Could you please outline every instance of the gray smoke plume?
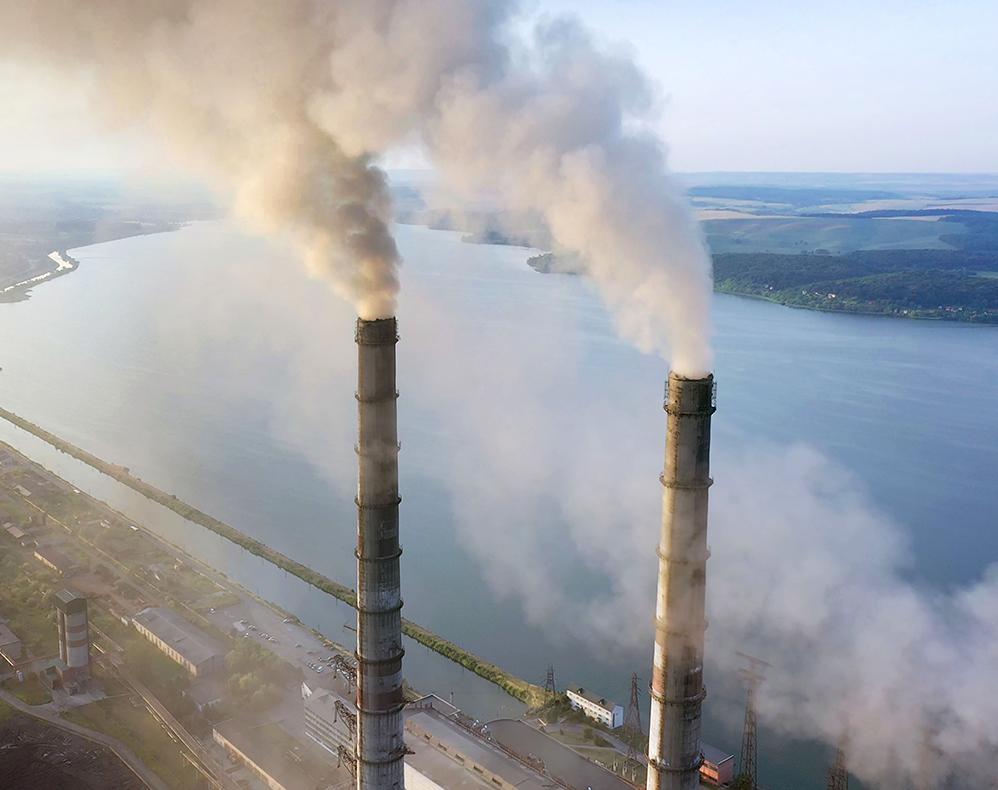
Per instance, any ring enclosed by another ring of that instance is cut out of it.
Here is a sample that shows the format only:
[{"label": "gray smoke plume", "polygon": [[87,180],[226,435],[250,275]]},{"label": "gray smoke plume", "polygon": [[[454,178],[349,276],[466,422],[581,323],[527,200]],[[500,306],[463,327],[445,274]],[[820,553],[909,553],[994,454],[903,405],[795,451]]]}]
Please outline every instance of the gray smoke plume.
[{"label": "gray smoke plume", "polygon": [[239,214],[264,231],[287,234],[296,241],[311,271],[326,277],[365,319],[394,314],[399,256],[387,226],[390,209],[385,177],[373,162],[393,146],[421,142],[453,186],[471,190],[492,189],[505,209],[532,212],[544,219],[556,247],[577,254],[617,317],[621,332],[644,349],[666,354],[680,373],[702,373],[710,368],[709,332],[710,264],[692,215],[668,176],[661,144],[638,127],[653,107],[646,82],[627,58],[601,51],[571,22],[543,24],[529,43],[512,36],[513,3],[464,0],[290,0],[280,3],[246,3],[239,0],[109,0],[99,3],[1,0],[0,42],[7,57],[40,60],[73,72],[84,70],[92,83],[92,97],[112,124],[145,124],[180,161],[228,193]]},{"label": "gray smoke plume", "polygon": [[[527,275],[527,285],[510,277],[511,297],[468,302],[467,294],[497,257],[521,268],[528,252],[468,245],[410,228],[401,238],[412,263],[405,272],[403,409],[410,409],[404,457],[409,474],[427,475],[452,509],[455,539],[473,559],[472,576],[489,584],[483,595],[521,608],[525,619],[598,660],[619,650],[616,663],[642,671],[650,662],[662,490],[654,478],[662,463],[663,412],[652,396],[661,377],[656,364],[618,347],[603,355],[592,346],[615,345],[577,280]],[[708,575],[708,709],[731,726],[726,743],[737,745],[743,698],[737,684],[738,649],[771,662],[759,699],[761,724],[790,738],[809,738],[833,745],[850,729],[849,768],[867,787],[894,788],[928,775],[918,787],[988,787],[998,740],[998,699],[988,692],[998,679],[998,564],[978,578],[943,589],[912,581],[913,558],[906,529],[879,509],[865,483],[813,448],[760,442],[755,434],[732,437],[729,421],[716,420]],[[174,328],[190,335],[180,357],[186,365],[200,354],[213,379],[221,358],[236,366],[239,348],[271,348],[289,368],[277,384],[260,385],[257,355],[223,376],[232,398],[256,392],[269,400],[274,435],[298,449],[339,491],[348,510],[353,498],[353,408],[348,388],[353,348],[331,347],[326,338],[352,326],[345,305],[334,310],[297,278],[274,299],[265,259],[240,278],[244,263],[207,267],[189,286],[190,307],[171,316],[202,315],[199,325]],[[463,610],[473,592],[435,587],[408,605]],[[433,263],[449,256],[459,259],[473,285],[442,286]],[[258,316],[253,325],[210,326],[249,313]],[[337,549],[349,561],[352,536],[347,525]],[[764,777],[774,743],[767,735],[761,747]],[[220,276],[229,285],[219,294],[211,287]],[[820,782],[824,765],[804,770]],[[451,578],[448,566],[438,558],[441,577]],[[183,377],[197,382],[206,374],[195,370]],[[506,282],[492,270],[485,282]],[[613,675],[601,680],[613,691]]]}]

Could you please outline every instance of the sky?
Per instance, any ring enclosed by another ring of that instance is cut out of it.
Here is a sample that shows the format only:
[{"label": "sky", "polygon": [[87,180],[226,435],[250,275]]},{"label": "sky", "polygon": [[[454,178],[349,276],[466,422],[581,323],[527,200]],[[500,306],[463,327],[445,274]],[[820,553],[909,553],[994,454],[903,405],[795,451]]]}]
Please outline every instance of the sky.
[{"label": "sky", "polygon": [[[991,0],[802,2],[709,0],[525,0],[522,5],[528,19],[567,13],[580,17],[608,44],[629,49],[660,90],[657,128],[670,147],[672,168],[685,171],[998,172],[998,45],[998,4]],[[108,134],[89,118],[86,81],[70,83],[5,62],[0,57],[0,171],[88,171],[129,170],[149,161],[156,147],[140,132]],[[389,165],[419,165],[419,155],[401,151]]]}]

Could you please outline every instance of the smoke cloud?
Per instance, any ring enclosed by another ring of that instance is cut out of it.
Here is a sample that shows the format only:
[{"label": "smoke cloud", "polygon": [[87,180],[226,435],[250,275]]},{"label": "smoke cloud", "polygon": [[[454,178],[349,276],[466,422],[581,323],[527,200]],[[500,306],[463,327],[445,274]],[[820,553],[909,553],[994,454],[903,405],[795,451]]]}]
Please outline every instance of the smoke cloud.
[{"label": "smoke cloud", "polygon": [[385,174],[375,165],[378,157],[398,145],[422,144],[455,189],[493,192],[505,210],[533,213],[544,221],[556,248],[576,254],[617,316],[620,331],[643,349],[668,355],[677,371],[693,375],[709,370],[710,263],[692,215],[667,173],[662,145],[639,127],[653,109],[652,92],[628,58],[599,49],[576,24],[561,20],[540,25],[529,42],[513,36],[514,3],[461,0],[353,0],[331,3],[308,0],[249,4],[236,0],[110,0],[96,4],[43,0],[30,3],[1,0],[4,19],[0,40],[6,57],[39,60],[74,73],[83,69],[91,81],[91,96],[111,124],[147,126],[181,162],[228,194],[240,215],[262,231],[290,235],[311,272],[323,277],[367,319],[395,313],[400,258],[389,230],[390,203]]},{"label": "smoke cloud", "polygon": [[[413,264],[406,269],[400,356],[404,424],[402,472],[428,476],[453,513],[453,536],[474,560],[471,576],[487,583],[487,591],[461,588],[462,602],[448,585],[430,584],[406,602],[415,620],[434,608],[460,609],[499,598],[563,644],[601,660],[617,651],[615,665],[639,671],[650,664],[662,494],[655,475],[662,468],[665,416],[656,398],[662,371],[610,339],[611,330],[577,279],[508,275],[495,258],[514,258],[516,251],[461,244],[444,235],[410,229],[399,236]],[[810,738],[833,745],[850,732],[849,769],[870,787],[906,787],[919,776],[929,776],[923,787],[989,786],[997,740],[998,703],[990,692],[998,673],[998,566],[967,584],[944,591],[912,582],[913,561],[905,528],[876,507],[862,481],[812,447],[759,443],[754,436],[732,436],[722,408],[715,423],[708,576],[707,710],[730,724],[729,742],[737,743],[742,699],[735,674],[738,649],[771,662],[758,702],[761,723],[791,738]],[[346,513],[354,495],[352,347],[330,351],[327,336],[350,330],[349,315],[332,313],[300,283],[277,303],[259,296],[268,263],[258,263],[247,277],[214,294],[215,269],[204,272],[186,313],[224,322],[226,314],[259,313],[249,338],[241,322],[222,334],[221,328],[191,327],[185,362],[200,352],[212,371],[221,357],[234,364],[241,343],[254,350],[272,343],[289,370],[278,386],[266,385],[275,431],[340,487]],[[423,546],[420,577],[454,579],[453,551]],[[411,557],[437,514],[410,511],[407,555]],[[236,370],[223,376],[235,393],[255,390]],[[341,554],[348,574],[352,531],[344,525]],[[492,291],[499,282],[512,294],[469,299],[470,290]],[[449,257],[461,262],[445,267],[449,288],[433,264]],[[256,357],[249,358],[243,376],[259,376]],[[606,676],[604,690],[611,694],[620,677]],[[761,753],[764,771],[772,741],[763,741]],[[824,765],[806,771],[820,781]],[[220,299],[227,309],[211,314]]]}]

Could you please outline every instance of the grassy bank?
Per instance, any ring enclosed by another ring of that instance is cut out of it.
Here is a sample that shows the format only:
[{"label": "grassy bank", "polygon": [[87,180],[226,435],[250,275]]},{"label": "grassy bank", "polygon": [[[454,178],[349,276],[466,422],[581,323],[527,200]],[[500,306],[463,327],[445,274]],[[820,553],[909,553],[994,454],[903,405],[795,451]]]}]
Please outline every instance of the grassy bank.
[{"label": "grassy bank", "polygon": [[[207,529],[295,576],[312,586],[352,606],[356,603],[354,590],[337,582],[186,503],[131,474],[127,467],[111,464],[51,433],[10,411],[0,408],[0,417],[44,441],[52,446],[101,472],[192,522]],[[514,676],[491,663],[432,632],[408,620],[403,620],[403,631],[409,637],[494,684],[529,706],[539,704],[543,699],[543,689]]]},{"label": "grassy bank", "polygon": [[[103,733],[117,739],[129,747],[141,761],[170,787],[179,789],[191,787],[191,770],[183,758],[179,747],[171,741],[155,719],[141,706],[133,705],[128,696],[114,696],[63,713],[63,718],[80,726]],[[109,691],[120,693],[124,691],[124,687],[116,687],[108,681]]]}]

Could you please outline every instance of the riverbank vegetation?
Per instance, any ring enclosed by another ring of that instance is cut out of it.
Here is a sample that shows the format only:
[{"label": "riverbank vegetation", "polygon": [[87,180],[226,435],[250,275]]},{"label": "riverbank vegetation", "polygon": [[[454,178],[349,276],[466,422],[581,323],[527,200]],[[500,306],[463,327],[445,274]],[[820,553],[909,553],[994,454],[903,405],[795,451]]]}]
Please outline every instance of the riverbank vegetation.
[{"label": "riverbank vegetation", "polygon": [[975,250],[902,250],[876,251],[867,250],[841,255],[818,254],[790,255],[763,253],[718,255],[714,257],[715,288],[721,292],[761,297],[786,305],[831,311],[880,314],[913,318],[926,318],[998,324],[998,253]]},{"label": "riverbank vegetation", "polygon": [[[356,603],[354,590],[339,583],[203,512],[173,495],[164,492],[130,473],[127,467],[111,464],[51,433],[10,411],[0,408],[0,417],[41,439],[57,449],[83,462],[192,522],[207,529],[295,576],[316,588],[352,606]],[[408,620],[403,620],[403,632],[409,637],[494,684],[529,706],[537,704],[543,699],[543,690],[537,686],[514,676],[497,666],[427,629]]]}]

